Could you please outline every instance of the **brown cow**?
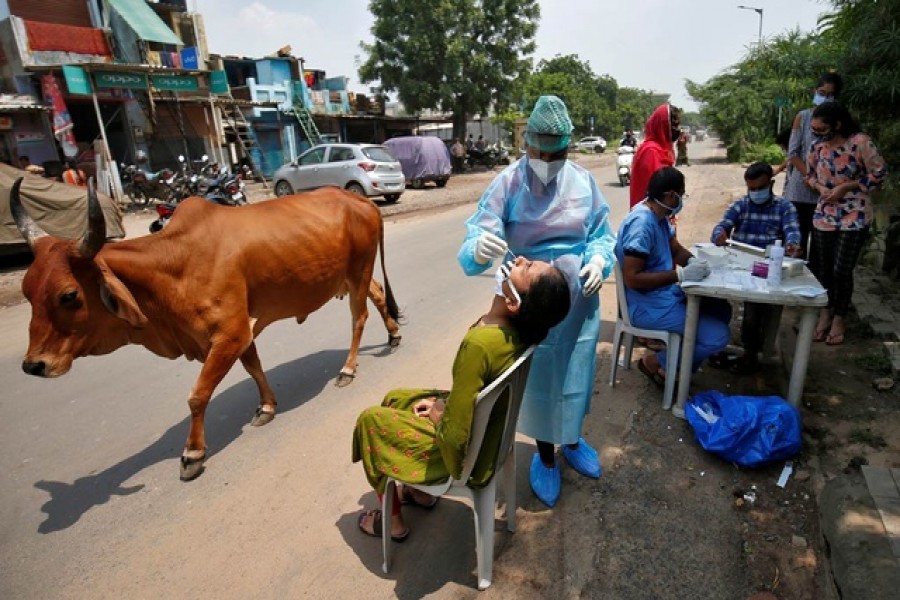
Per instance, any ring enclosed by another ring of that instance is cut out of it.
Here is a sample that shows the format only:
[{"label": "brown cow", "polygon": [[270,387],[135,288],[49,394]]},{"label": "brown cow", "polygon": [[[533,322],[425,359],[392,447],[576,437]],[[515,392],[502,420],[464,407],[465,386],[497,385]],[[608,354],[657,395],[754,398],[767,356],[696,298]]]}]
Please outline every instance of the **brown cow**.
[{"label": "brown cow", "polygon": [[[126,344],[139,344],[161,356],[174,359],[182,355],[205,363],[187,401],[193,418],[181,461],[181,478],[189,481],[201,473],[206,456],[204,413],[213,392],[238,358],[256,383],[261,397],[253,425],[262,425],[274,419],[276,401],[260,363],[254,340],[268,324],[291,316],[300,322],[335,296],[349,295],[352,323],[351,348],[336,383],[346,386],[355,374],[359,345],[367,315],[367,296],[372,299],[385,322],[391,346],[399,344],[399,312],[384,269],[383,222],[378,208],[369,200],[338,188],[328,188],[241,207],[222,207],[198,198],[185,199],[172,222],[159,234],[106,245],[105,222],[92,183],[89,190],[87,231],[80,240],[64,240],[45,234],[27,214],[19,198],[20,177],[11,189],[10,207],[18,228],[30,245],[35,257],[23,280],[23,292],[32,307],[29,348],[23,362],[23,371],[36,376],[55,377],[67,373],[75,357],[106,354]],[[384,289],[372,278],[379,246]]]}]

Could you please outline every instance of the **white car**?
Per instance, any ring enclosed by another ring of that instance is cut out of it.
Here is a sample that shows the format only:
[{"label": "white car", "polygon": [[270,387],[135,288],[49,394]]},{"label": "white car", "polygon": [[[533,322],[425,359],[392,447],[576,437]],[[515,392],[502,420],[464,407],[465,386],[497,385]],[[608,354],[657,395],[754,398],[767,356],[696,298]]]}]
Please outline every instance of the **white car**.
[{"label": "white car", "polygon": [[386,202],[396,202],[405,189],[405,178],[400,164],[385,146],[370,144],[354,144],[326,143],[312,147],[293,161],[280,167],[273,176],[276,197],[325,186],[338,186],[362,196],[375,197],[382,196]]},{"label": "white car", "polygon": [[589,136],[582,138],[575,143],[575,147],[578,149],[585,150],[596,153],[603,153],[607,146],[607,142],[603,137],[597,136]]}]

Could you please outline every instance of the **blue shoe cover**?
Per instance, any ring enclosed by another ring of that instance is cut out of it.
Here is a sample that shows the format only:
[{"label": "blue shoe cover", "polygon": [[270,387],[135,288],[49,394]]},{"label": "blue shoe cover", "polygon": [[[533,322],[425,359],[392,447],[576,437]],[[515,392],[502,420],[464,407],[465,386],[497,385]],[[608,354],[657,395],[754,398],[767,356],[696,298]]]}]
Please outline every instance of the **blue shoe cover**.
[{"label": "blue shoe cover", "polygon": [[563,445],[563,454],[569,464],[579,473],[586,477],[597,479],[601,476],[602,471],[596,451],[587,444],[583,438],[579,438],[577,448],[571,449],[567,446]]},{"label": "blue shoe cover", "polygon": [[531,487],[537,497],[546,505],[551,508],[555,505],[559,498],[561,489],[561,473],[558,461],[553,468],[546,468],[541,461],[538,453],[534,453],[530,471],[530,481]]}]

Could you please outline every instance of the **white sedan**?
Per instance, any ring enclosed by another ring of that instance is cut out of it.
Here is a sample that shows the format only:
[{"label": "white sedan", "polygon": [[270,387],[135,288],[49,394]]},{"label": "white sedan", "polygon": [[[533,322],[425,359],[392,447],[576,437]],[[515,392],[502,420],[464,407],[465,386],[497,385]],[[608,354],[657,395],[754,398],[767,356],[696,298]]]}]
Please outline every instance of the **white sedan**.
[{"label": "white sedan", "polygon": [[603,137],[597,136],[591,136],[587,137],[583,137],[575,143],[575,148],[596,153],[603,153],[607,146],[607,142]]}]

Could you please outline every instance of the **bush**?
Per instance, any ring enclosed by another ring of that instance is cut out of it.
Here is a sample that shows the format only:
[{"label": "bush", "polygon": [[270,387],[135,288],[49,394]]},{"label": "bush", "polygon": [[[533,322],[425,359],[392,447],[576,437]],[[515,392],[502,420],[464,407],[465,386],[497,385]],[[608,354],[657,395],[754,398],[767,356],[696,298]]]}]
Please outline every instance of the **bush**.
[{"label": "bush", "polygon": [[782,163],[785,159],[785,155],[779,146],[775,144],[750,144],[745,151],[742,157],[742,162],[764,162],[774,165]]}]

